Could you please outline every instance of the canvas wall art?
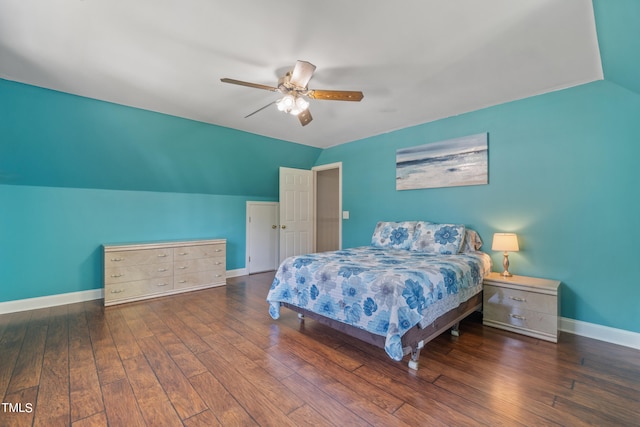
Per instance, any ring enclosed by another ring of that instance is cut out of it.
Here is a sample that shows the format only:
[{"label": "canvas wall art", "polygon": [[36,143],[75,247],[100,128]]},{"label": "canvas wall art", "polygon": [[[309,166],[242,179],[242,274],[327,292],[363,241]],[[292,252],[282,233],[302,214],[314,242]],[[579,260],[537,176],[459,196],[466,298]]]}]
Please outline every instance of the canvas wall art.
[{"label": "canvas wall art", "polygon": [[488,184],[488,133],[478,134],[396,150],[396,190],[402,190]]}]

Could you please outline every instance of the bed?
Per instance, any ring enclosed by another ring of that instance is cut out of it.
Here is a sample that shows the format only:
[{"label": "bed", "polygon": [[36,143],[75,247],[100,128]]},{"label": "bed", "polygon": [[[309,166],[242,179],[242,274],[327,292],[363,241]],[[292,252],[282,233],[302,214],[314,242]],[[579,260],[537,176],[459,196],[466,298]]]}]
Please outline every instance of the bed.
[{"label": "bed", "polygon": [[421,347],[429,341],[453,326],[456,333],[458,322],[482,306],[482,280],[491,270],[491,258],[479,250],[483,243],[477,233],[458,224],[438,224],[425,221],[405,221],[401,222],[379,222],[374,230],[371,245],[336,251],[301,255],[288,258],[279,266],[267,297],[271,318],[278,320],[281,306],[296,311],[302,319],[308,317],[369,343],[383,348],[391,359],[398,361],[410,353],[409,367],[417,370]]}]

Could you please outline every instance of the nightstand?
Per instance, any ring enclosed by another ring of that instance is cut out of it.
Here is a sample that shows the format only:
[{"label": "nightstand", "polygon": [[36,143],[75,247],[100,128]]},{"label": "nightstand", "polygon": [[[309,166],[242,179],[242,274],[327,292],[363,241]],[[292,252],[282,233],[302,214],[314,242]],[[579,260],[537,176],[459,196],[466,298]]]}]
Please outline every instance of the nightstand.
[{"label": "nightstand", "polygon": [[493,272],[484,278],[483,295],[483,324],[557,343],[558,333],[558,324],[560,312],[560,281],[514,275],[510,277],[505,277],[498,273]]}]

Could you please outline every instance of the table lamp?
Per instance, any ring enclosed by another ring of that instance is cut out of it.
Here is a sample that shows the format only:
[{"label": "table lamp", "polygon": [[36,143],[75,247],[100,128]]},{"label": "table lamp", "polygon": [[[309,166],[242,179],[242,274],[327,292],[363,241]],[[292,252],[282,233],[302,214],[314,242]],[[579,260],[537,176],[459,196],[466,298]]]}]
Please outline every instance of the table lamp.
[{"label": "table lamp", "polygon": [[514,252],[519,251],[517,236],[515,233],[494,233],[493,238],[492,246],[492,250],[497,251],[504,251],[504,257],[503,262],[504,272],[501,274],[505,277],[510,277],[513,275],[508,271],[509,265],[508,252]]}]

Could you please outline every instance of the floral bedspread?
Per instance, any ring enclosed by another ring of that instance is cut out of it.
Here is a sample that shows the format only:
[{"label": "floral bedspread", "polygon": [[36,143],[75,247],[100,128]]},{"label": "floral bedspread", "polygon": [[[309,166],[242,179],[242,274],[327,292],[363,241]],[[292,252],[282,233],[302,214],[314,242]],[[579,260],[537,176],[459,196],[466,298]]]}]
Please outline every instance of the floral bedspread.
[{"label": "floral bedspread", "polygon": [[366,246],[356,248],[291,257],[285,260],[279,267],[267,297],[271,318],[278,319],[280,315],[280,302],[285,302],[385,337],[385,351],[393,360],[401,360],[404,354],[401,342],[402,335],[417,324],[427,325],[440,315],[481,291],[483,278],[491,269],[491,258],[483,252],[465,252],[454,255],[443,255],[414,251]]}]

